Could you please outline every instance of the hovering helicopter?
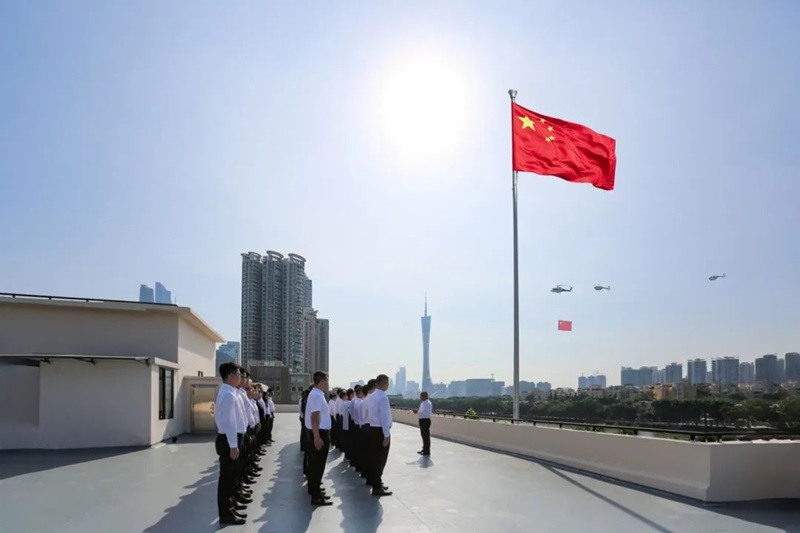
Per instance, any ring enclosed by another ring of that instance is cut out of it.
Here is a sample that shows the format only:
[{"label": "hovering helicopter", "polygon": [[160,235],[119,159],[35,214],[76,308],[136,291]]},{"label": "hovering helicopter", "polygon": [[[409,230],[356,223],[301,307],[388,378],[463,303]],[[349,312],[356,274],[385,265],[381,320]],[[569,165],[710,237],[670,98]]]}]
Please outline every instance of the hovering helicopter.
[{"label": "hovering helicopter", "polygon": [[573,288],[572,286],[569,286],[569,288],[565,288],[567,287],[563,285],[558,285],[550,290],[552,291],[550,292],[557,293],[568,292],[572,292]]},{"label": "hovering helicopter", "polygon": [[605,286],[597,285],[593,288],[597,291],[605,290],[609,290],[610,292],[610,284],[609,286]]},{"label": "hovering helicopter", "polygon": [[726,278],[726,274],[724,273],[721,275],[713,275],[708,278],[710,281],[714,281],[721,278]]}]

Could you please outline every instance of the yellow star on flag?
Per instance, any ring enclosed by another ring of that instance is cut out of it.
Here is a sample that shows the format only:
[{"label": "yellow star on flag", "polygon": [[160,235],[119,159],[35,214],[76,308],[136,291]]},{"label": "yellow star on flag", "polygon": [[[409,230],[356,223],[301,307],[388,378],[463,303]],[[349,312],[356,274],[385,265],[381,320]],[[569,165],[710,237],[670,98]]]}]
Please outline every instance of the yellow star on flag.
[{"label": "yellow star on flag", "polygon": [[534,123],[529,117],[525,116],[520,116],[518,117],[522,122],[522,129],[529,128],[535,131],[535,128]]}]

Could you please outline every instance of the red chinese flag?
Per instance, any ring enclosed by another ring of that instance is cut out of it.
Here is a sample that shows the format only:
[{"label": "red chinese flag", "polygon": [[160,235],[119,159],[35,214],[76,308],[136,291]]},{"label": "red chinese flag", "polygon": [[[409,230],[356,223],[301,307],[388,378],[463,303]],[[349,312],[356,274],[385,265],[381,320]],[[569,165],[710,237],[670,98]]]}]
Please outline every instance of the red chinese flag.
[{"label": "red chinese flag", "polygon": [[589,183],[602,190],[614,190],[616,158],[615,150],[616,140],[581,125],[542,115],[512,103],[512,116],[513,170],[555,176],[570,182]]},{"label": "red chinese flag", "polygon": [[572,331],[572,321],[560,320],[558,322],[558,330],[561,331]]}]

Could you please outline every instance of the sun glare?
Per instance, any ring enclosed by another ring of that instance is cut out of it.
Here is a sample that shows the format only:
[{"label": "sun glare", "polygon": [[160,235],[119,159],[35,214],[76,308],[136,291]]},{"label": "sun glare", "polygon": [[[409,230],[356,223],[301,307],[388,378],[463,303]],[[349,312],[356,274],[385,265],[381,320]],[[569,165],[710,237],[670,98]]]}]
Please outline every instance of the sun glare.
[{"label": "sun glare", "polygon": [[463,129],[466,125],[467,85],[457,69],[446,61],[421,57],[404,63],[396,63],[385,73],[381,90],[381,129],[392,146],[402,157],[418,159],[449,157],[462,138]]}]

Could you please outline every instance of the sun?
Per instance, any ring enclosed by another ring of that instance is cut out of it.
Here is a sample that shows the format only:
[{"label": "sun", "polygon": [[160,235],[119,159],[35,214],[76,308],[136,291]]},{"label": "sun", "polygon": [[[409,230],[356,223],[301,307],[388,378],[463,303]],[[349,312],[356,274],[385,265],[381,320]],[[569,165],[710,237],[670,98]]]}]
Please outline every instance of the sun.
[{"label": "sun", "polygon": [[468,85],[456,66],[443,58],[422,56],[390,65],[383,74],[380,90],[380,129],[393,150],[404,158],[425,159],[451,156],[463,138],[463,132],[468,120],[467,97]]}]

